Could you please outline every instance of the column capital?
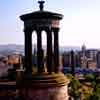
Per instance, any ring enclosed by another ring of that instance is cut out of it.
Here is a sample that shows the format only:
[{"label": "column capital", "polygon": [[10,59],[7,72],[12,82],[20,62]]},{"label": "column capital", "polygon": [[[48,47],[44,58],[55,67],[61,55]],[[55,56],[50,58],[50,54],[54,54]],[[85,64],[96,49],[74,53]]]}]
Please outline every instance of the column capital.
[{"label": "column capital", "polygon": [[28,32],[32,33],[33,31],[34,30],[30,27],[24,27],[24,32]]},{"label": "column capital", "polygon": [[[39,35],[41,35],[42,30],[43,29],[39,28],[35,30],[37,35],[41,34]],[[37,38],[38,38],[38,37],[37,36]]]},{"label": "column capital", "polygon": [[60,29],[58,28],[52,28],[52,31],[55,32],[59,32]]},{"label": "column capital", "polygon": [[44,29],[41,27],[35,27],[35,30],[38,31],[42,31]]},{"label": "column capital", "polygon": [[51,32],[51,28],[47,27],[44,29],[46,32],[46,33]]}]

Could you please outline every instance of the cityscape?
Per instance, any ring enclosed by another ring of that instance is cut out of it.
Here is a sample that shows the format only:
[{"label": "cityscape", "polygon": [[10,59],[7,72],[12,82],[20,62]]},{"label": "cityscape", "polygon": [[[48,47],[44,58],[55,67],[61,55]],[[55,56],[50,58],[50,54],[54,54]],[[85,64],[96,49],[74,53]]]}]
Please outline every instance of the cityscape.
[{"label": "cityscape", "polygon": [[[18,26],[15,25],[17,28],[15,35],[10,35],[9,32],[13,33],[14,27],[10,28],[10,23],[8,19],[6,21],[8,20],[7,24],[9,29],[8,30],[6,25],[4,29],[5,22],[2,21],[2,25],[0,24],[1,27],[0,32],[1,37],[0,38],[0,100],[100,100],[100,48],[98,44],[99,40],[97,35],[100,31],[98,27],[100,25],[98,17],[100,17],[97,13],[100,9],[98,5],[100,2],[97,0],[96,2],[92,1],[92,4],[89,0],[84,2],[81,0],[73,1],[66,1],[60,2],[55,6],[56,2],[54,1],[51,2],[48,0],[38,0],[34,2],[34,9],[36,4],[39,10],[28,11],[29,8],[26,8],[27,11],[17,9],[17,3],[19,4],[19,7],[25,4],[30,5],[31,3],[30,1],[25,3],[25,1],[18,2],[19,1],[12,2],[15,6],[13,6],[16,10],[18,14],[17,24]],[[63,7],[69,9],[65,11],[69,12],[71,13],[66,14],[66,12],[62,9]],[[19,37],[16,33],[20,34],[23,30],[23,39],[21,34]],[[45,10],[47,5],[48,7],[51,10]],[[7,7],[8,9],[12,11],[12,7]],[[87,19],[86,17],[86,12],[89,11],[89,15],[87,12]],[[4,34],[5,40],[2,39]],[[95,41],[93,39],[95,33]],[[69,21],[64,19],[69,18]],[[88,23],[85,23],[85,18]],[[48,6],[49,3],[52,8]],[[61,10],[59,8],[61,4]],[[54,10],[58,8],[58,11]],[[19,28],[23,26],[23,29]],[[66,39],[68,34],[68,40]],[[9,1],[7,5],[9,6]],[[62,14],[63,10],[65,12]],[[93,20],[91,19],[94,16]],[[5,20],[2,17],[1,19]],[[13,17],[11,22],[12,24]],[[53,6],[52,2],[54,2]],[[66,3],[68,3],[66,7]],[[96,22],[96,26],[94,25]],[[35,32],[35,36],[33,35]],[[91,14],[91,18],[90,17],[89,17]],[[6,3],[5,2],[0,3]]]},{"label": "cityscape", "polygon": [[[85,45],[81,45],[83,46],[81,48],[75,47],[61,47],[60,50],[60,56],[59,60],[60,62],[60,66],[62,66],[65,73],[67,73],[71,71],[71,52],[73,49],[74,53],[74,58],[75,66],[74,64],[76,71],[77,69],[76,74],[79,68],[79,72],[77,73],[81,73],[82,69],[83,71],[83,73],[93,73],[93,71],[95,72],[99,72],[100,70],[100,50],[98,49],[87,49]],[[0,69],[1,73],[0,74],[1,76],[7,74],[6,71],[7,73],[7,71],[10,67],[13,68],[13,65],[16,64],[22,64],[22,60],[20,63],[20,58],[21,60],[24,56],[24,46],[22,45],[16,45],[12,44],[14,45],[6,45],[1,47],[0,56],[0,65],[1,71]],[[34,49],[33,47],[33,52],[32,56],[33,54],[32,60],[33,58],[32,62],[33,60],[33,66],[37,66],[37,52],[35,46],[36,45],[33,45]],[[44,45],[44,49],[45,55],[46,57],[46,49]],[[5,72],[2,72],[3,71]]]}]

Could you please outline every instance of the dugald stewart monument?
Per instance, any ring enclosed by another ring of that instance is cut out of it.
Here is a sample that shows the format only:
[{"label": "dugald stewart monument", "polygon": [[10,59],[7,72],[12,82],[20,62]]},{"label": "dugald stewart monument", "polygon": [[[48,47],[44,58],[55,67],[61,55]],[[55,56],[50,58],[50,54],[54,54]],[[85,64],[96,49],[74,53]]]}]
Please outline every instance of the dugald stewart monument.
[{"label": "dugald stewart monument", "polygon": [[[24,68],[25,66],[25,71],[21,71],[16,73],[20,73],[20,78],[18,75],[17,78],[17,89],[19,93],[19,97],[26,100],[68,100],[68,90],[67,85],[68,87],[68,81],[64,74],[60,72],[59,67],[59,36],[59,25],[60,21],[63,17],[63,15],[61,14],[51,12],[47,11],[44,10],[44,4],[45,2],[41,0],[42,1],[38,1],[40,10],[28,14],[22,15],[21,14],[20,18],[24,23],[24,27],[25,45],[25,61]],[[38,69],[36,73],[32,73],[32,34],[35,30],[37,37],[37,65]],[[45,31],[47,38],[47,44],[46,63],[46,67],[47,71],[45,71],[44,62],[44,55],[42,47],[42,31]],[[54,47],[53,47],[52,43],[52,39],[54,36]],[[54,50],[52,49],[54,48]]]}]

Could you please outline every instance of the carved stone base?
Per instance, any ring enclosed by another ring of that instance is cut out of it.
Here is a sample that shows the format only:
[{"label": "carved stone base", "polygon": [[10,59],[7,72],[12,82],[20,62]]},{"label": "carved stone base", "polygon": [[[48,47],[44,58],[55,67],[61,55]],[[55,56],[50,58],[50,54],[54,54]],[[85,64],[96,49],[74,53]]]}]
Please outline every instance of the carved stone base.
[{"label": "carved stone base", "polygon": [[57,74],[50,74],[50,75],[45,73],[43,74],[37,74],[33,76],[33,79],[27,79],[22,81],[21,84],[20,83],[18,89],[19,93],[20,97],[26,98],[24,99],[26,100],[68,100],[68,93],[67,89],[68,91],[67,87],[68,81],[66,77],[61,73]]},{"label": "carved stone base", "polygon": [[23,95],[23,99],[28,100],[68,100],[68,97],[67,86],[63,86],[59,87],[48,88],[42,89],[36,89],[36,90],[32,88],[27,88],[29,89],[25,88],[20,90],[20,93],[22,97]]}]

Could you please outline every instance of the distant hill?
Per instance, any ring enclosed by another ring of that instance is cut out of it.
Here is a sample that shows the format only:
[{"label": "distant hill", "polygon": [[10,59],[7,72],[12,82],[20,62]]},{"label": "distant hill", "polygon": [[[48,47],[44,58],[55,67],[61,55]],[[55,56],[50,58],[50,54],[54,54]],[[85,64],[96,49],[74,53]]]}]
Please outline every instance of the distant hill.
[{"label": "distant hill", "polygon": [[76,46],[64,46],[60,47],[60,52],[71,51],[71,50],[76,51],[80,51],[81,50],[80,47]]},{"label": "distant hill", "polygon": [[23,54],[24,52],[24,46],[22,45],[10,44],[6,45],[0,45],[0,54],[7,55],[17,52]]},{"label": "distant hill", "polygon": [[[15,52],[22,54],[24,54],[24,45],[23,45],[10,44],[6,45],[0,45],[0,54],[3,55],[8,55],[13,53],[17,53]],[[76,46],[72,47],[74,46],[62,46],[64,47],[60,47],[59,51],[60,49],[60,53],[67,51],[73,50],[76,51],[76,50],[79,51],[81,49],[78,47],[74,47]],[[46,46],[43,46],[43,49],[46,50]],[[33,49],[34,51],[34,47],[33,45]]]}]

